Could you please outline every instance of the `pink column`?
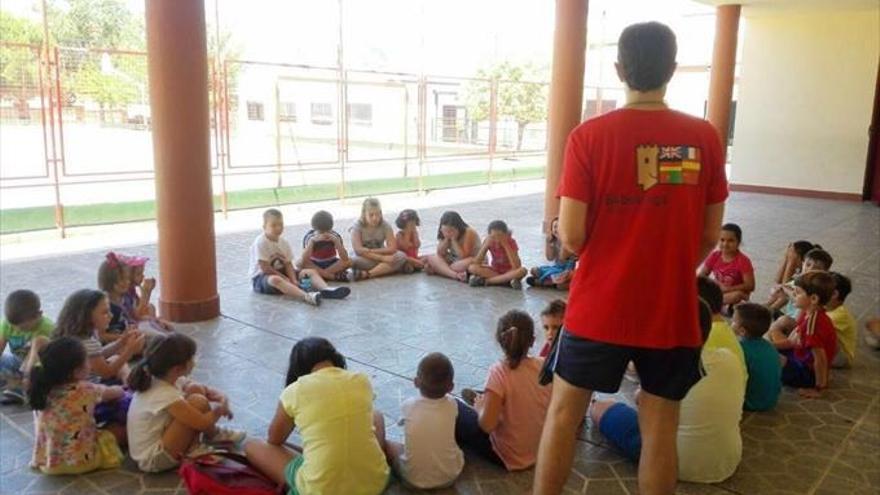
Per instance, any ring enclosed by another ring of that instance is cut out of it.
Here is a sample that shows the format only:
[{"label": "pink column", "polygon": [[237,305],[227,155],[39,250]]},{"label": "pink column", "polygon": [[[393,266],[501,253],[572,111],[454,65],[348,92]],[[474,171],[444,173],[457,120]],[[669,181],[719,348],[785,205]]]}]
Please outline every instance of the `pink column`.
[{"label": "pink column", "polygon": [[722,149],[726,156],[728,130],[735,72],[736,56],[739,20],[741,9],[741,5],[723,5],[716,8],[716,29],[711,67],[709,93],[707,108],[707,118],[715,126],[719,133],[722,145]]}]

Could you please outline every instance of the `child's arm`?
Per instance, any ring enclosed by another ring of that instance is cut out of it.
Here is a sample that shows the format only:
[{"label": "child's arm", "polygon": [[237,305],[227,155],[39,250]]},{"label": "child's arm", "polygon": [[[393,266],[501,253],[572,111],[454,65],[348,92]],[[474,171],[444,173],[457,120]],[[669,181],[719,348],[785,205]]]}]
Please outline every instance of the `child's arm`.
[{"label": "child's arm", "polygon": [[283,273],[277,270],[271,265],[269,261],[261,260],[258,261],[261,271],[266,275],[276,275],[287,278],[287,276]]},{"label": "child's arm", "polygon": [[280,446],[283,445],[295,427],[294,419],[290,417],[284,409],[283,405],[279,402],[274,416],[269,426],[267,440],[268,444]]},{"label": "child's arm", "polygon": [[755,281],[753,273],[743,273],[743,283],[738,285],[726,287],[722,286],[722,290],[724,293],[738,291],[749,293],[753,292],[755,288]]},{"label": "child's arm", "polygon": [[421,244],[419,235],[417,230],[412,231],[411,242],[411,247],[417,250],[420,248]]},{"label": "child's arm", "polygon": [[493,241],[491,237],[487,237],[484,241],[473,262],[478,265],[482,265],[484,263],[489,248],[489,244]]},{"label": "child's arm", "polygon": [[124,395],[124,391],[123,387],[119,386],[107,386],[103,388],[100,399],[102,403],[116,400],[121,399]]},{"label": "child's arm", "polygon": [[479,242],[478,236],[474,235],[470,229],[465,232],[464,240],[460,246],[460,258],[468,258],[473,251],[475,244]]},{"label": "child's arm", "polygon": [[[377,254],[383,257],[383,258],[388,255],[392,255],[397,252],[398,248],[396,238],[393,233],[389,228],[386,232],[385,247],[375,249],[371,250],[372,253]],[[388,261],[383,259],[382,261]]]},{"label": "child's arm", "polygon": [[288,259],[284,264],[284,274],[292,283],[298,281],[296,273],[292,264]]},{"label": "child's arm", "polygon": [[404,232],[405,231],[399,231],[395,236],[399,249],[404,250],[409,249],[411,245]]},{"label": "child's arm", "polygon": [[[145,339],[144,335],[136,332],[125,336],[109,346],[106,346],[102,351],[102,355],[95,355],[90,357],[88,361],[92,372],[105,379],[113,378],[117,376],[121,370],[134,355],[142,351]],[[108,347],[113,351],[114,359],[106,359]]]},{"label": "child's arm", "polygon": [[518,250],[514,250],[511,245],[511,241],[512,237],[508,234],[503,238],[501,242],[502,246],[511,265],[512,269],[519,269],[522,265],[520,258],[518,255]]},{"label": "child's arm", "polygon": [[224,402],[216,403],[211,403],[211,409],[206,412],[201,412],[184,399],[180,399],[172,403],[168,408],[168,412],[173,418],[186,426],[195,430],[203,432],[211,430],[219,419],[230,414],[228,403]]},{"label": "child's arm", "polygon": [[815,347],[811,349],[813,360],[815,379],[815,388],[811,389],[800,389],[799,393],[802,397],[809,398],[820,398],[822,391],[828,386],[829,365],[826,353],[822,347]]},{"label": "child's arm", "polygon": [[312,236],[309,240],[304,247],[300,260],[300,267],[305,266],[306,262],[311,258],[315,240],[315,236]]},{"label": "child's arm", "polygon": [[556,238],[551,233],[545,237],[545,258],[549,261],[554,261],[558,259],[559,255],[559,247]]},{"label": "child's arm", "polygon": [[345,248],[344,244],[339,236],[333,235],[331,237],[338,255],[342,261],[348,261],[350,258],[346,248]]},{"label": "child's arm", "polygon": [[477,397],[475,401],[475,408],[478,413],[478,422],[481,429],[486,433],[490,433],[496,429],[500,420],[503,399],[494,392],[490,390],[486,390],[485,392]]},{"label": "child's arm", "polygon": [[436,255],[441,258],[445,259],[446,253],[450,246],[450,240],[445,238],[438,242],[436,251]]},{"label": "child's arm", "polygon": [[141,286],[140,285],[141,293],[137,305],[135,309],[135,313],[139,319],[151,316],[150,305],[150,301],[152,293],[155,288],[156,282],[155,278],[145,278]]}]

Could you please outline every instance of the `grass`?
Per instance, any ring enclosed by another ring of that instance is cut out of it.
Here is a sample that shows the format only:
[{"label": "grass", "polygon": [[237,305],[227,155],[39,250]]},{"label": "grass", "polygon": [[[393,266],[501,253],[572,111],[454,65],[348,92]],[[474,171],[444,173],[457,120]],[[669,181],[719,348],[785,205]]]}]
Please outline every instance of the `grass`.
[{"label": "grass", "polygon": [[[327,200],[338,198],[338,185],[334,183],[289,187],[232,191],[227,193],[227,206],[229,210],[246,209]],[[155,201],[144,201],[117,203],[102,203],[64,207],[65,225],[69,227],[150,220],[155,218]],[[55,214],[53,206],[34,207],[0,210],[0,234],[6,234],[55,228]],[[415,191],[419,189],[419,180],[415,176],[346,182],[345,197],[358,197]],[[431,190],[487,184],[489,178],[487,171],[478,171],[424,176],[422,180],[422,187],[426,190]],[[505,182],[540,178],[544,176],[544,167],[524,167],[493,172],[493,182]],[[214,195],[214,207],[217,212],[222,208],[220,195]]]}]

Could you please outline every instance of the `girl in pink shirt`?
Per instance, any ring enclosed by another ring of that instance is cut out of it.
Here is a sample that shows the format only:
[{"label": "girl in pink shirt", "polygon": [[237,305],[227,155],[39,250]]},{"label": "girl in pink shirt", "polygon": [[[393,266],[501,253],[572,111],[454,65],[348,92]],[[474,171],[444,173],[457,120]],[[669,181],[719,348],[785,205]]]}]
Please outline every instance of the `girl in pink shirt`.
[{"label": "girl in pink shirt", "polygon": [[706,276],[711,275],[720,285],[724,294],[723,301],[725,305],[734,305],[740,302],[749,300],[750,295],[755,289],[754,271],[750,259],[739,250],[742,240],[742,230],[737,224],[729,223],[722,226],[718,248],[707,257],[699,271],[699,275]]},{"label": "girl in pink shirt", "polygon": [[496,339],[506,356],[490,367],[484,393],[477,393],[468,389],[461,391],[464,398],[473,398],[473,408],[458,401],[459,410],[455,428],[456,440],[458,444],[511,471],[527,469],[535,465],[540,438],[551,393],[551,386],[540,386],[538,378],[544,359],[529,356],[528,352],[535,340],[534,323],[531,317],[523,311],[511,310],[499,319],[496,331]]}]

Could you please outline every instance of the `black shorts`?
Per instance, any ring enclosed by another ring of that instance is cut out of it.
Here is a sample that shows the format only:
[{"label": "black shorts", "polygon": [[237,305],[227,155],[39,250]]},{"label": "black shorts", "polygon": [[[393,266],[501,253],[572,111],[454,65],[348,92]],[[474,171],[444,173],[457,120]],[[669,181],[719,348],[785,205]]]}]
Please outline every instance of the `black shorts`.
[{"label": "black shorts", "polygon": [[681,347],[666,349],[655,349],[617,345],[590,340],[576,336],[563,329],[551,364],[554,373],[572,385],[589,390],[604,393],[617,393],[629,360],[633,362],[639,375],[642,389],[651,394],[675,401],[682,400],[690,388],[702,378],[703,374],[700,358],[701,348]]}]

